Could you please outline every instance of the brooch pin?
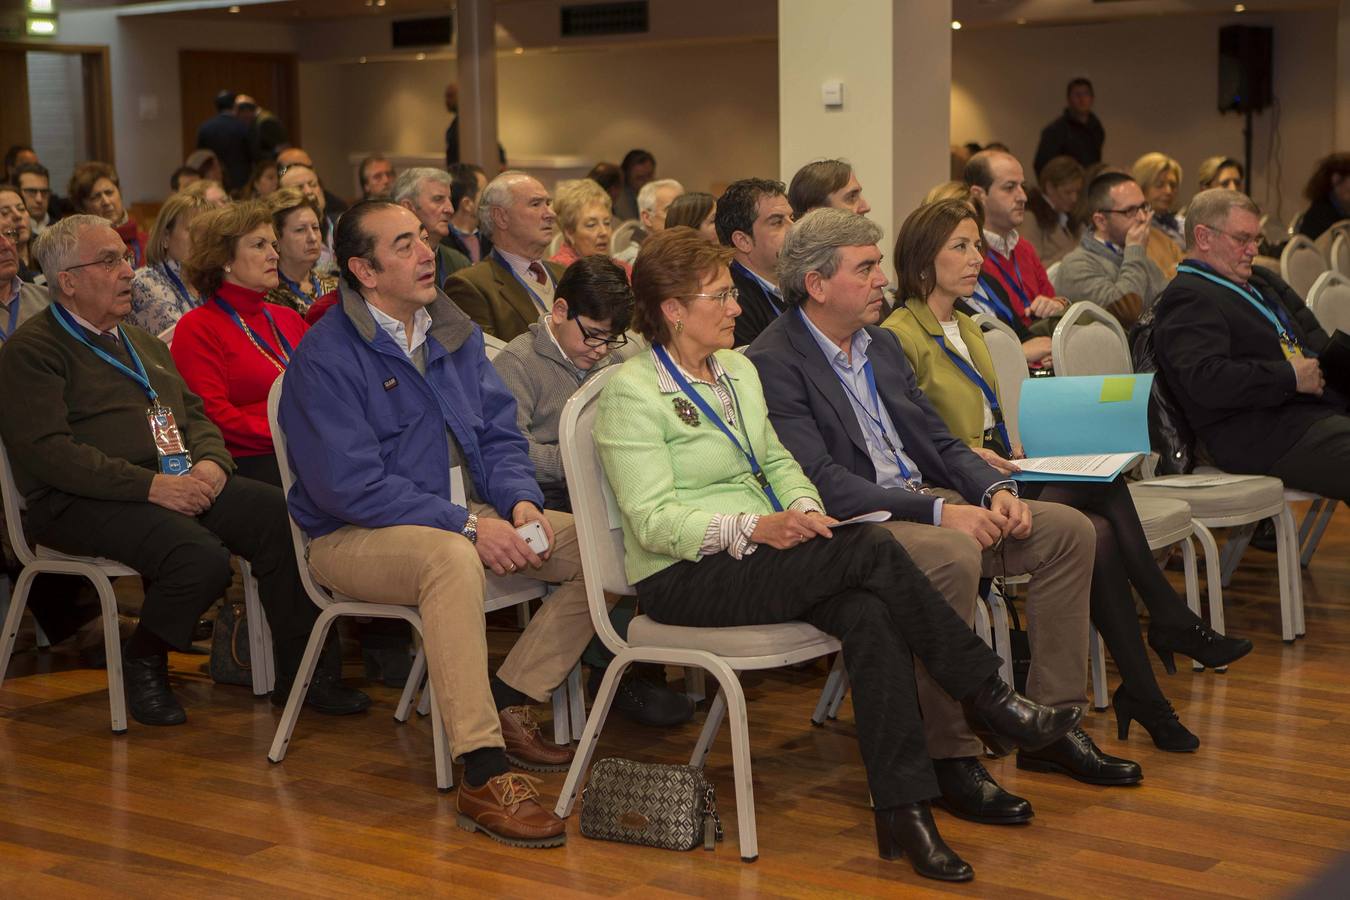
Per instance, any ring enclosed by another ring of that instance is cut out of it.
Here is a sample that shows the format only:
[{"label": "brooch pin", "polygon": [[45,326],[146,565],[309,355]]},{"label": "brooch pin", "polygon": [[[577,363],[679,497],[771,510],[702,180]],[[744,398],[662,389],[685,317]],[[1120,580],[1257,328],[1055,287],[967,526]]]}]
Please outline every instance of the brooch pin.
[{"label": "brooch pin", "polygon": [[699,425],[699,416],[696,408],[691,402],[682,397],[677,397],[673,399],[673,404],[677,415],[683,423],[691,427],[695,427]]}]

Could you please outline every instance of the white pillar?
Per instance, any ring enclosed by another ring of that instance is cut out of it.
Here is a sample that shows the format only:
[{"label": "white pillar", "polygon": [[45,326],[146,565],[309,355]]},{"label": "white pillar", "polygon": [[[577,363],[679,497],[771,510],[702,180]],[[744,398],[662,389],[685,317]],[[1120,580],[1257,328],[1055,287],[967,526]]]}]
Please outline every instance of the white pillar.
[{"label": "white pillar", "polygon": [[[889,260],[898,226],[929,189],[950,176],[951,0],[779,0],[780,167],[785,183],[805,163],[822,158],[841,157],[852,164],[872,208],[870,217],[887,231],[882,248]],[[829,80],[843,83],[843,106],[827,109],[822,98],[822,85]]]},{"label": "white pillar", "polygon": [[459,148],[461,161],[477,163],[486,170],[491,178],[499,169],[498,149],[497,80],[495,46],[495,17],[493,0],[459,0],[456,5],[457,55],[459,98]]},{"label": "white pillar", "polygon": [[1341,152],[1350,151],[1350,0],[1340,0],[1338,7],[1335,75],[1335,112],[1334,149]]}]

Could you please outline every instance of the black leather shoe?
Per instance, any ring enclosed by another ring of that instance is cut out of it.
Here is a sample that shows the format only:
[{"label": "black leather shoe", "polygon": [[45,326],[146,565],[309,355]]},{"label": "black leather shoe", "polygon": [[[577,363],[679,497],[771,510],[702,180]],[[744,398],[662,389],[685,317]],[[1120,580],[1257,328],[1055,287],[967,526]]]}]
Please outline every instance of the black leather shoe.
[{"label": "black leather shoe", "polygon": [[1183,725],[1170,703],[1164,698],[1150,704],[1140,701],[1125,691],[1123,683],[1113,694],[1112,704],[1117,720],[1118,740],[1127,740],[1132,721],[1138,721],[1148,732],[1156,747],[1167,752],[1193,752],[1199,748],[1200,740]]},{"label": "black leather shoe", "polygon": [[932,760],[942,794],[933,803],[959,818],[983,824],[1018,824],[1030,821],[1034,814],[1030,802],[1006,791],[997,784],[977,758],[971,757]]},{"label": "black leather shoe", "polygon": [[[686,695],[673,690],[664,682],[664,668],[656,667],[660,675],[635,665],[630,667],[620,680],[612,708],[631,720],[640,724],[663,727],[670,727],[688,722],[694,714],[696,704]],[[588,687],[593,696],[597,692],[605,670],[592,667]]]},{"label": "black leather shoe", "polygon": [[1099,785],[1132,785],[1142,782],[1142,770],[1137,762],[1104,754],[1093,742],[1083,729],[1075,727],[1067,735],[1051,745],[1035,751],[1020,750],[1017,759],[1017,767],[1024,770],[1065,774],[1081,782]]},{"label": "black leather shoe", "polygon": [[973,869],[948,846],[939,834],[927,800],[875,812],[879,857],[889,860],[907,856],[915,872],[921,876],[944,881],[957,882],[970,881],[974,876]]},{"label": "black leather shoe", "polygon": [[366,678],[370,680],[377,680],[386,687],[395,688],[403,688],[411,672],[412,660],[407,647],[397,648],[362,649],[362,657]]},{"label": "black leather shoe", "polygon": [[[369,696],[357,689],[346,687],[341,680],[341,645],[333,631],[321,655],[305,697],[305,705],[325,715],[349,715],[364,711],[372,704]],[[288,699],[301,657],[302,646],[299,641],[284,657],[280,652],[274,656],[275,674],[274,688],[270,698],[273,706],[284,707]]]},{"label": "black leather shoe", "polygon": [[971,694],[961,701],[966,719],[974,732],[996,757],[1006,755],[1016,748],[1036,749],[1049,745],[1064,735],[1080,721],[1083,713],[1081,707],[1075,706],[1059,709],[1038,704],[1023,697],[996,675],[992,675]]},{"label": "black leather shoe", "polygon": [[1148,631],[1148,644],[1158,656],[1168,674],[1176,674],[1174,653],[1180,653],[1191,658],[1209,668],[1223,668],[1251,652],[1254,646],[1250,640],[1225,636],[1215,631],[1199,620],[1183,626],[1166,626],[1150,623]]},{"label": "black leather shoe", "polygon": [[146,725],[165,726],[183,724],[187,717],[172,691],[168,683],[167,654],[158,654],[153,656],[134,658],[124,657],[122,663],[127,705],[131,716],[138,722]]}]

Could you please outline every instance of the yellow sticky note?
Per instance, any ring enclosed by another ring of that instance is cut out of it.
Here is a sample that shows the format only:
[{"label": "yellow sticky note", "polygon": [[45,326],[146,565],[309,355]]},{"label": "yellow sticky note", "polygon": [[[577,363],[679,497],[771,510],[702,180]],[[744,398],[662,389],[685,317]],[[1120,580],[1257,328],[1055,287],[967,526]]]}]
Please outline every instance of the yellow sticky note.
[{"label": "yellow sticky note", "polygon": [[1128,401],[1132,399],[1135,382],[1134,376],[1110,376],[1104,378],[1101,391],[1099,402],[1104,403]]}]

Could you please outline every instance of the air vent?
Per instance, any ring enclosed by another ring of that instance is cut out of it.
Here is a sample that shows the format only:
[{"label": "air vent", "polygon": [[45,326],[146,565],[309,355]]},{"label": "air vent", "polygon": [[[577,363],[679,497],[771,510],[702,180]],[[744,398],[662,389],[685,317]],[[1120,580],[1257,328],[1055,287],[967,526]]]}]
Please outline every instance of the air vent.
[{"label": "air vent", "polygon": [[594,36],[647,33],[648,29],[648,0],[634,0],[634,2],[614,2],[564,6],[561,9],[561,36],[566,37]]},{"label": "air vent", "polygon": [[434,17],[398,20],[391,23],[392,45],[395,49],[418,47],[438,47],[450,45],[452,37],[452,19],[447,15]]}]

